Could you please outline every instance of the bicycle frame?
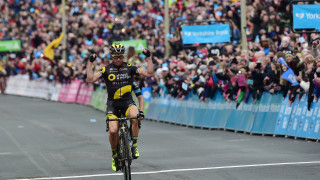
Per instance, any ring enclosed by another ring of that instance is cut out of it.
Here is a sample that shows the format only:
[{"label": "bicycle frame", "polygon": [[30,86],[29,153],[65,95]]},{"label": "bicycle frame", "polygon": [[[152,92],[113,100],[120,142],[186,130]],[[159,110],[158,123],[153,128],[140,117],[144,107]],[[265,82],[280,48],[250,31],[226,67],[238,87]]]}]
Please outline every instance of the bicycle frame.
[{"label": "bicycle frame", "polygon": [[111,119],[107,118],[106,123],[106,130],[108,133],[109,127],[109,121],[118,121],[119,123],[120,128],[119,133],[119,144],[118,142],[119,152],[118,156],[119,160],[119,166],[122,171],[124,175],[124,179],[127,180],[131,180],[131,170],[130,166],[133,158],[132,159],[131,148],[131,144],[129,138],[129,130],[127,122],[127,120],[136,119],[138,119],[140,125],[140,121],[139,118],[135,117],[121,117],[123,118]]}]

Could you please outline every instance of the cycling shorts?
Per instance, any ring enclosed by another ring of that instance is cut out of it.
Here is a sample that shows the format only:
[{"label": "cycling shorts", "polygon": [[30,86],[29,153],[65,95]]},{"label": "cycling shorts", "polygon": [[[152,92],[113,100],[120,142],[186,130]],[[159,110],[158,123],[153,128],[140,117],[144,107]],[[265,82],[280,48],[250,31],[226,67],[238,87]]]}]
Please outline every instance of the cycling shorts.
[{"label": "cycling shorts", "polygon": [[106,120],[108,116],[109,117],[113,117],[117,118],[121,117],[121,113],[122,114],[126,116],[128,111],[131,106],[136,106],[136,105],[132,99],[126,99],[122,100],[113,100],[107,101],[106,110]]}]

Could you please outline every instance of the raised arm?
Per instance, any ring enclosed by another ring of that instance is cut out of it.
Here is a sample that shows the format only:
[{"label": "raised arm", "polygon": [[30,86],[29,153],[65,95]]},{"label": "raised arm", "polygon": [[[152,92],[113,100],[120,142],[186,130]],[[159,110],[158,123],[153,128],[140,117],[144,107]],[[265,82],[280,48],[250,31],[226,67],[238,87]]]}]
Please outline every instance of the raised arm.
[{"label": "raised arm", "polygon": [[147,62],[147,70],[141,69],[140,68],[139,74],[144,75],[142,76],[150,77],[154,75],[153,63],[151,59],[150,52],[149,50],[145,49],[143,49],[142,53],[143,51],[143,53],[146,57],[145,61]]},{"label": "raised arm", "polygon": [[95,54],[94,54],[90,56],[90,60],[87,63],[87,82],[92,83],[97,81],[98,79],[99,81],[100,75],[97,73],[94,74],[93,71],[93,63],[96,59],[97,55]]}]

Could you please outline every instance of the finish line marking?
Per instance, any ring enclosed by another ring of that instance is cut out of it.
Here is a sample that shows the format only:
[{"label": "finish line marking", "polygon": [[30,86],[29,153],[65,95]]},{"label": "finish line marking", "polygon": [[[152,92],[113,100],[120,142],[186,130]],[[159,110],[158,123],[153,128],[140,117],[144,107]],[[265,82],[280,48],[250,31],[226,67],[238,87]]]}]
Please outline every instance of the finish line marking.
[{"label": "finish line marking", "polygon": [[[229,169],[238,168],[255,167],[274,166],[294,165],[313,164],[320,164],[320,161],[310,161],[308,162],[298,162],[278,163],[260,164],[244,165],[226,166],[214,167],[196,168],[182,169],[162,170],[158,171],[138,172],[132,172],[131,175],[152,174],[174,172],[197,171],[204,170]],[[32,178],[12,179],[10,180],[46,180],[65,179],[74,179],[79,178],[98,177],[117,176],[124,175],[121,173],[113,173],[111,174],[106,174],[86,175],[74,176],[56,177],[52,177]]]}]

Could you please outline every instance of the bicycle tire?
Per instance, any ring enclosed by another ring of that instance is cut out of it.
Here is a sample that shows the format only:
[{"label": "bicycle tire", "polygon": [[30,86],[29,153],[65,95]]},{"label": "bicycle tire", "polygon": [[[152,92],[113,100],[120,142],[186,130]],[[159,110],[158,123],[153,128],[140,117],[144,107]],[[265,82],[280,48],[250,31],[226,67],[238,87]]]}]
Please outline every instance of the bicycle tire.
[{"label": "bicycle tire", "polygon": [[130,168],[131,162],[130,151],[130,147],[128,139],[128,135],[125,131],[125,133],[123,133],[122,146],[122,158],[124,159],[123,162],[122,166],[124,177],[125,180],[131,180],[131,166]]}]

